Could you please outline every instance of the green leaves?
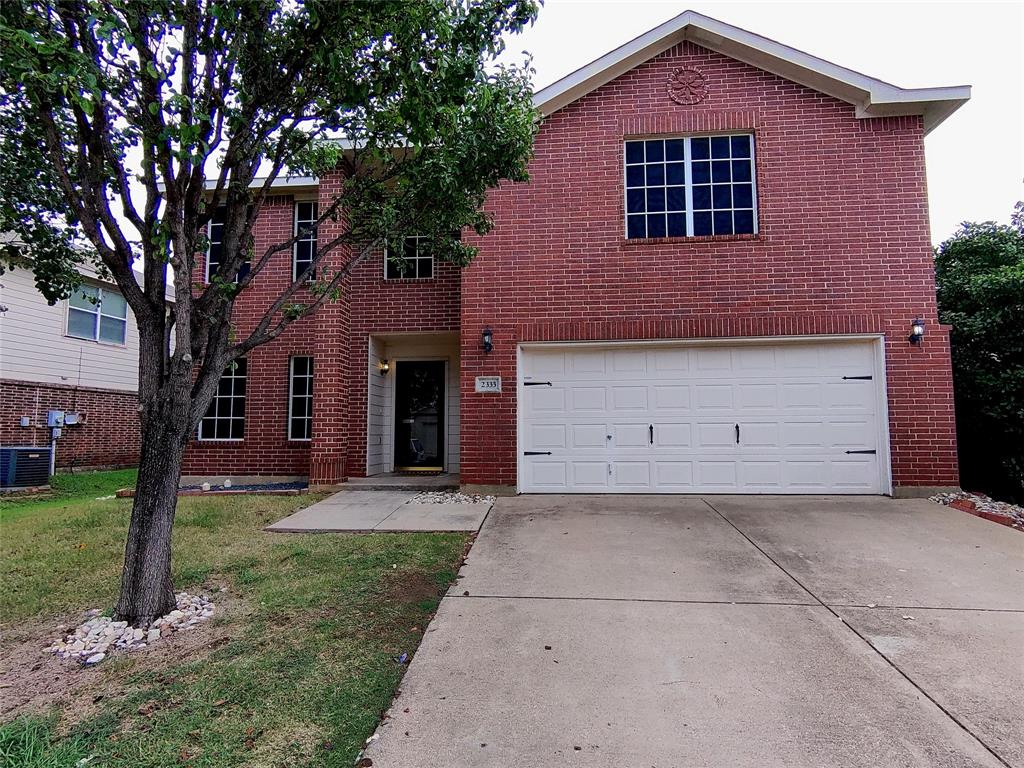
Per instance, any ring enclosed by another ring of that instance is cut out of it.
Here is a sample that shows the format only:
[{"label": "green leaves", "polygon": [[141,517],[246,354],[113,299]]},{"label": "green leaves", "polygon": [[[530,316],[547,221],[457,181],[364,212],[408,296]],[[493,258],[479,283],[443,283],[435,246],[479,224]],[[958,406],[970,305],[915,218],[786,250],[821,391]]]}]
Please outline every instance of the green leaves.
[{"label": "green leaves", "polygon": [[940,320],[953,326],[951,340],[963,485],[1009,496],[1024,497],[1024,336],[1020,333],[1024,317],[1024,205],[1018,202],[1012,226],[991,222],[963,224],[959,232],[936,249],[937,282]]}]

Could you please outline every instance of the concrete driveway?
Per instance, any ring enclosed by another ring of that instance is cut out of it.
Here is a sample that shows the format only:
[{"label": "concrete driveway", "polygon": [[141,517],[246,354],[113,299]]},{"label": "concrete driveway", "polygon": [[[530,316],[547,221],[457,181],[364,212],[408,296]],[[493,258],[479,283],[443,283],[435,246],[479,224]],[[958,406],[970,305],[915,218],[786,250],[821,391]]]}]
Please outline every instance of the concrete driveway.
[{"label": "concrete driveway", "polygon": [[522,497],[497,500],[459,579],[443,602],[411,665],[394,706],[366,753],[376,768],[459,766],[755,767],[1024,766],[1024,534],[930,502],[869,497]]}]

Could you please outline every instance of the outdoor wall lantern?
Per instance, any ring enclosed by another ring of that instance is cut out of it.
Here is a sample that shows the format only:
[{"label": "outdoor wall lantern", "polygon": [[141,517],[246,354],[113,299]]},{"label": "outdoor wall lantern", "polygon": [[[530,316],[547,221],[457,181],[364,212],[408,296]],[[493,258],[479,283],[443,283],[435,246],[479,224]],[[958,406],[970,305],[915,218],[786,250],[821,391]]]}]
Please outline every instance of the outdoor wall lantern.
[{"label": "outdoor wall lantern", "polygon": [[908,339],[911,344],[920,345],[925,333],[925,329],[923,320],[919,318],[915,318],[912,322],[912,329]]},{"label": "outdoor wall lantern", "polygon": [[390,368],[390,364],[388,360],[382,359],[379,364],[380,375],[385,376],[389,372]]},{"label": "outdoor wall lantern", "polygon": [[490,353],[493,349],[493,334],[491,329],[488,325],[482,332],[482,347],[485,353]]}]

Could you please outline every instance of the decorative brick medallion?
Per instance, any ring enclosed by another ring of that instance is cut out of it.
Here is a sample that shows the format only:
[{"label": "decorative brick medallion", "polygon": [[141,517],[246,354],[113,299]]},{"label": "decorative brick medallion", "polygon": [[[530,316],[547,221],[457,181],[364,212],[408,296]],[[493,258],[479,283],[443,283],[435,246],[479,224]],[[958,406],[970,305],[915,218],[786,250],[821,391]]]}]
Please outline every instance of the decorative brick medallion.
[{"label": "decorative brick medallion", "polygon": [[670,98],[681,105],[692,105],[702,102],[708,94],[708,88],[705,76],[698,70],[691,68],[679,68],[674,70],[668,80],[667,88]]}]

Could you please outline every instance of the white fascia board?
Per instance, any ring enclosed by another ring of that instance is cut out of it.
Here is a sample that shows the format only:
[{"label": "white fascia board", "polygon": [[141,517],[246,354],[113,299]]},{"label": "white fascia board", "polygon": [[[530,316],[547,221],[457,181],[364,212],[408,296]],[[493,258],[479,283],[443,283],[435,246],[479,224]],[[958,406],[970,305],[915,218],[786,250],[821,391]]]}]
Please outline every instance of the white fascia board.
[{"label": "white fascia board", "polygon": [[904,89],[827,61],[778,42],[692,11],[686,11],[536,93],[533,102],[541,113],[547,116],[677,44],[686,40],[854,105],[859,118],[900,115],[923,115],[926,134],[970,98],[970,86]]}]

